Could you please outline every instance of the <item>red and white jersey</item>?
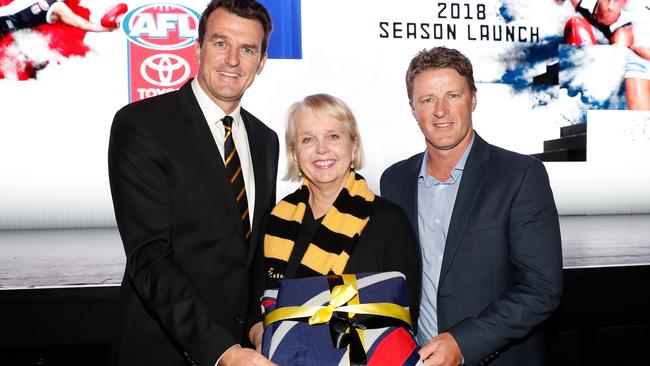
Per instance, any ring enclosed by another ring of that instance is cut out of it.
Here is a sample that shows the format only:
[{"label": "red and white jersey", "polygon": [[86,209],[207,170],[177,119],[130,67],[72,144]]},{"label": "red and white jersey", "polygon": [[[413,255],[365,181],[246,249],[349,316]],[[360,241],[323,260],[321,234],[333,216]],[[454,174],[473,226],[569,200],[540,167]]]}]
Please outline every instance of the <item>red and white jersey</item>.
[{"label": "red and white jersey", "polygon": [[51,17],[51,12],[55,4],[64,0],[0,0],[0,34],[2,34],[16,30],[21,29],[34,27],[38,25],[52,22]]},{"label": "red and white jersey", "polygon": [[47,11],[52,3],[57,1],[31,0],[0,0],[0,16],[7,16],[14,15],[18,13],[23,10],[30,8],[32,12]]}]

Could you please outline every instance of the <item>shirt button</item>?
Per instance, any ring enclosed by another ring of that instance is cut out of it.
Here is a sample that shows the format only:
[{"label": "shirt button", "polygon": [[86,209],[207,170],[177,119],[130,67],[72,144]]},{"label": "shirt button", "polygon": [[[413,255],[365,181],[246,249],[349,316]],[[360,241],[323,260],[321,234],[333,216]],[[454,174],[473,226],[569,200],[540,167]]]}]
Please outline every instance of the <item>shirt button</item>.
[{"label": "shirt button", "polygon": [[440,219],[436,219],[434,220],[435,224],[440,224]]}]

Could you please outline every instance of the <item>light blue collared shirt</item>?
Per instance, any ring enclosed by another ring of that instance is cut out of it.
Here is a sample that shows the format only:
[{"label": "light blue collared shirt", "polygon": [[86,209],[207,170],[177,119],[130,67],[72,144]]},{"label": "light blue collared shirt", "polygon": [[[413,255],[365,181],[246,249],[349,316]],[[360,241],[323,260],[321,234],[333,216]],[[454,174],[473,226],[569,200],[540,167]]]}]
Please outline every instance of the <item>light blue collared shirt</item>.
[{"label": "light blue collared shirt", "polygon": [[445,245],[451,217],[465,164],[474,141],[474,136],[470,143],[456,165],[451,171],[451,175],[446,181],[441,181],[429,175],[427,167],[428,153],[425,151],[418,180],[418,227],[420,247],[422,259],[422,288],[418,326],[417,342],[422,347],[438,334],[437,305],[437,292]]}]

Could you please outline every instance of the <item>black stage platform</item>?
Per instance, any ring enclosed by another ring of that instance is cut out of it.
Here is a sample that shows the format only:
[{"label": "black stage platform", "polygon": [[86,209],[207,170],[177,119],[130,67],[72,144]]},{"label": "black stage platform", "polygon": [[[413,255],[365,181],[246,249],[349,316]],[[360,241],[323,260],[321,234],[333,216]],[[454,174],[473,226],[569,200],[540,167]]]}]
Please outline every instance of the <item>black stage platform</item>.
[{"label": "black stage platform", "polygon": [[[93,228],[87,229],[34,230],[0,231],[0,289],[15,288],[54,287],[76,285],[118,285],[121,281],[125,260],[117,228]],[[560,218],[563,243],[564,269],[622,266],[650,265],[650,214],[642,215],[564,216]]]}]

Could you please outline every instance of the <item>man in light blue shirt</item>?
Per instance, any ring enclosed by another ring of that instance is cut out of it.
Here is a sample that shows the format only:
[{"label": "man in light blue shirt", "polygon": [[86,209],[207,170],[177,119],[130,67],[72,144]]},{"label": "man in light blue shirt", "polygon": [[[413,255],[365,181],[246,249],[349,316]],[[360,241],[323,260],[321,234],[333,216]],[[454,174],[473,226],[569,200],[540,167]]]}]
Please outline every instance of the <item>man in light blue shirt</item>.
[{"label": "man in light blue shirt", "polygon": [[562,287],[562,258],[558,216],[544,164],[534,158],[505,150],[487,143],[473,130],[472,115],[477,103],[477,89],[474,82],[471,62],[457,50],[441,47],[422,51],[413,58],[406,75],[407,90],[412,113],[422,132],[426,145],[426,151],[390,166],[381,177],[381,195],[403,207],[419,237],[423,270],[417,340],[421,348],[419,353],[425,365],[484,365],[532,366],[547,364],[544,338],[539,326],[559,304]]}]

